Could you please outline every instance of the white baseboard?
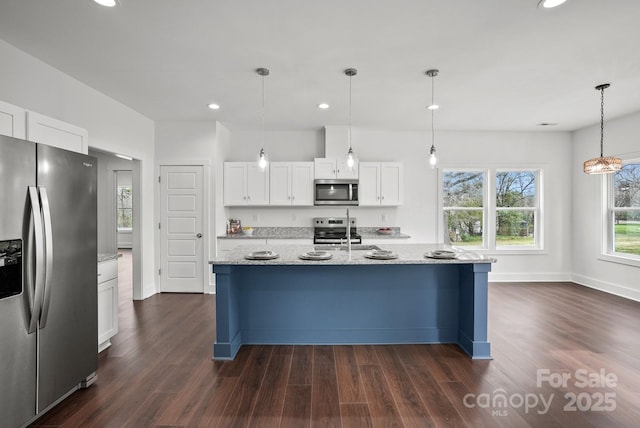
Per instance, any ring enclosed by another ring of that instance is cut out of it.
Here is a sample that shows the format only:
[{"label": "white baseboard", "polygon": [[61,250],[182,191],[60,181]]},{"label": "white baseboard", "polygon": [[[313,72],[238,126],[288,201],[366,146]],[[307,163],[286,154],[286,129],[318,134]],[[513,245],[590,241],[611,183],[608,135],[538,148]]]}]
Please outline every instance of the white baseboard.
[{"label": "white baseboard", "polygon": [[636,301],[640,301],[640,290],[633,289],[616,284],[603,281],[577,274],[573,274],[572,281],[580,285],[595,289],[632,300]]},{"label": "white baseboard", "polygon": [[524,273],[498,273],[490,272],[488,275],[489,282],[565,282],[572,281],[572,275],[569,273],[530,273],[532,272]]}]

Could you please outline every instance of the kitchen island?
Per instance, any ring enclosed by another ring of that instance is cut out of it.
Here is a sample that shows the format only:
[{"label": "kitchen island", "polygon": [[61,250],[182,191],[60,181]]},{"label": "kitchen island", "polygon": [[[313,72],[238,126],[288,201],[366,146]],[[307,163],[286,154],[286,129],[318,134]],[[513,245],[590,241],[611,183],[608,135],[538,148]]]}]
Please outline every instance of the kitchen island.
[{"label": "kitchen island", "polygon": [[[226,252],[210,262],[216,275],[216,338],[213,348],[213,359],[233,359],[242,344],[396,344],[419,343],[456,343],[474,359],[491,359],[490,344],[487,339],[487,275],[494,260],[471,252],[458,251],[455,259],[437,259],[425,257],[426,253],[442,246],[419,244],[388,244],[383,249],[392,251],[399,257],[389,260],[375,260],[365,257],[368,251],[333,250],[331,259],[321,261],[301,260],[298,255],[313,250],[313,246],[288,245],[263,247],[245,247]],[[269,249],[280,256],[271,260],[247,260],[244,256],[250,252]]]}]

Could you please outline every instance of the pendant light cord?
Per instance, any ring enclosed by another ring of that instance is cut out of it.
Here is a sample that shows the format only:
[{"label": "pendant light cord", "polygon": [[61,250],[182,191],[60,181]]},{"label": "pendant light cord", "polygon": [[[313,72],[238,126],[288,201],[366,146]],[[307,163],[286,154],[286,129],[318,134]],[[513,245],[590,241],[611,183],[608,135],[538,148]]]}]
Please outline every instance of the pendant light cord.
[{"label": "pendant light cord", "polygon": [[601,147],[600,157],[603,157],[603,150],[604,130],[604,92],[605,86],[601,87],[601,127],[600,132],[601,130],[601,134],[600,149]]},{"label": "pendant light cord", "polygon": [[[434,144],[435,137],[434,124],[434,112],[435,108],[433,108],[431,108],[431,124],[432,144],[431,148],[435,147]],[[431,84],[432,88],[431,89],[431,93],[432,97],[431,98],[431,105],[432,107],[435,105],[434,102],[434,77],[432,74],[431,79]]]},{"label": "pendant light cord", "polygon": [[264,82],[265,76],[266,75],[262,74],[262,124],[262,146],[264,146],[265,140],[265,97]]},{"label": "pendant light cord", "polygon": [[352,120],[352,75],[350,75],[349,78],[349,136],[348,134],[349,142],[349,150],[353,149],[352,148],[351,134]]}]

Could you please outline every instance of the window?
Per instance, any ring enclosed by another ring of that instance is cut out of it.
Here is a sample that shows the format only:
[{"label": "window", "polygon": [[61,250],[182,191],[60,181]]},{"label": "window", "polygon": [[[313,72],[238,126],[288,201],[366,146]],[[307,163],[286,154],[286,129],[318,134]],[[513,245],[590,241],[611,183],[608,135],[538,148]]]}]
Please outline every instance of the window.
[{"label": "window", "polygon": [[496,176],[496,247],[507,246],[536,246],[536,229],[537,191],[537,171],[497,171]]},{"label": "window", "polygon": [[132,190],[131,186],[117,186],[116,191],[116,205],[117,227],[119,229],[128,229],[132,228]]},{"label": "window", "polygon": [[498,250],[538,250],[542,248],[541,232],[542,220],[540,198],[541,171],[536,169],[489,169],[487,170],[444,170],[442,177],[442,206],[444,217],[445,237],[452,245]]},{"label": "window", "polygon": [[612,175],[609,179],[609,195],[608,220],[609,253],[627,257],[640,259],[640,165],[637,161],[624,164],[621,170]]},{"label": "window", "polygon": [[484,200],[484,191],[485,173],[481,171],[445,171],[443,175],[443,201],[445,224],[449,241],[452,245],[482,247],[484,246],[484,221],[485,217]]}]

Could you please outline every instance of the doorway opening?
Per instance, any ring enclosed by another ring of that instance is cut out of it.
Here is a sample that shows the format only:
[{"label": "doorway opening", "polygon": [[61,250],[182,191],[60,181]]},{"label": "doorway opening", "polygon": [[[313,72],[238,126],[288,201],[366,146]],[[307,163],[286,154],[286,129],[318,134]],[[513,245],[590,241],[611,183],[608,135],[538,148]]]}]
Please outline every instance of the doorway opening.
[{"label": "doorway opening", "polygon": [[107,254],[120,254],[118,265],[123,275],[129,275],[121,280],[119,274],[119,286],[120,302],[125,295],[131,300],[142,299],[142,268],[140,228],[141,178],[140,161],[135,159],[124,159],[110,152],[89,148],[89,154],[98,158],[98,253]]}]

